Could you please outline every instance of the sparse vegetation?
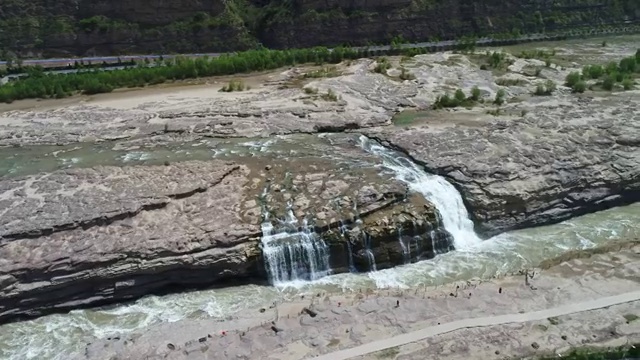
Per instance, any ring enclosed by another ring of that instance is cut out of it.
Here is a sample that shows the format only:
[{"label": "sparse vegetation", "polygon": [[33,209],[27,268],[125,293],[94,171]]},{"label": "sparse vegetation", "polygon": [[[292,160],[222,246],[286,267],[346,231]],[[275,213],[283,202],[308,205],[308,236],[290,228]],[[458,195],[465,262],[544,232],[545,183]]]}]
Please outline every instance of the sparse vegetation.
[{"label": "sparse vegetation", "polygon": [[339,100],[339,96],[331,89],[328,89],[327,93],[321,95],[322,99],[326,101],[332,101],[334,102]]},{"label": "sparse vegetation", "polygon": [[415,75],[410,72],[405,69],[407,68],[402,67],[401,69],[401,73],[398,77],[402,80],[413,80],[416,78]]},{"label": "sparse vegetation", "polygon": [[391,65],[387,58],[383,57],[377,60],[377,63],[374,69],[375,72],[378,73],[382,74],[386,74],[386,71],[391,68]]},{"label": "sparse vegetation", "polygon": [[572,92],[577,93],[583,93],[586,91],[587,85],[585,81],[580,80],[571,87],[572,88]]},{"label": "sparse vegetation", "polygon": [[471,91],[471,100],[476,101],[476,102],[480,100],[481,92],[478,86],[474,86]]},{"label": "sparse vegetation", "polygon": [[627,78],[622,81],[622,85],[624,90],[630,90],[634,88],[634,81],[629,78]]},{"label": "sparse vegetation", "polygon": [[566,76],[565,81],[565,85],[572,88],[574,87],[574,85],[581,81],[582,81],[582,77],[579,72],[572,72]]},{"label": "sparse vegetation", "polygon": [[521,86],[526,85],[526,81],[522,80],[523,79],[503,78],[500,78],[496,79],[495,83],[500,86]]},{"label": "sparse vegetation", "polygon": [[378,359],[392,359],[396,357],[400,352],[400,351],[399,347],[395,346],[397,347],[392,347],[387,349],[376,352],[375,355]]},{"label": "sparse vegetation", "polygon": [[[599,65],[588,65],[583,68],[582,73],[582,79],[599,80],[596,84],[602,87],[603,90],[610,91],[616,89],[616,84],[620,83],[621,87],[625,90],[633,89],[634,85],[634,78],[640,77],[640,50],[638,50],[634,56],[623,58],[619,63],[611,62],[605,66]],[[579,81],[574,72],[567,79],[566,84],[568,85],[577,83]],[[575,88],[573,92],[579,92]]]},{"label": "sparse vegetation", "polygon": [[474,106],[480,99],[481,92],[475,85],[471,92],[471,96],[467,97],[462,89],[457,89],[452,97],[448,94],[442,95],[438,97],[432,107],[434,110],[438,109],[449,108],[453,108],[461,106],[470,107]]},{"label": "sparse vegetation", "polygon": [[551,57],[556,55],[556,50],[554,49],[550,50],[538,49],[534,49],[532,50],[523,50],[520,54],[516,55],[517,57],[525,59],[534,59],[545,60],[550,58]]},{"label": "sparse vegetation", "polygon": [[638,315],[632,314],[626,314],[624,315],[623,316],[628,324],[629,323],[630,323],[639,319],[640,319],[640,317]]},{"label": "sparse vegetation", "polygon": [[610,75],[607,75],[602,82],[602,87],[603,89],[608,91],[612,91],[615,85],[615,78]]},{"label": "sparse vegetation", "polygon": [[506,91],[503,89],[499,89],[496,94],[494,101],[494,105],[495,104],[499,106],[503,105],[505,103]]},{"label": "sparse vegetation", "polygon": [[502,114],[502,110],[499,106],[494,109],[487,110],[486,113],[489,115],[496,116],[500,116]]},{"label": "sparse vegetation", "polygon": [[322,78],[335,77],[341,75],[335,66],[325,66],[320,69],[309,72],[304,74],[305,79],[306,78]]},{"label": "sparse vegetation", "polygon": [[547,319],[552,325],[558,325],[560,322],[560,320],[556,317],[551,317]]},{"label": "sparse vegetation", "polygon": [[240,80],[230,80],[228,84],[222,87],[219,91],[224,92],[231,92],[248,90],[248,86],[245,86],[244,82]]},{"label": "sparse vegetation", "polygon": [[308,87],[306,87],[303,89],[306,94],[316,94],[318,93],[318,89],[316,88]]},{"label": "sparse vegetation", "polygon": [[552,94],[557,88],[556,84],[552,80],[548,80],[543,84],[541,83],[536,86],[536,90],[534,91],[534,95],[539,96],[547,96],[552,95]]},{"label": "sparse vegetation", "polygon": [[571,350],[569,353],[561,355],[555,354],[548,356],[543,356],[536,359],[541,360],[588,360],[612,360],[635,359],[640,357],[640,343],[633,344],[633,345],[607,349],[597,348],[580,348]]},{"label": "sparse vegetation", "polygon": [[411,110],[405,110],[396,114],[392,119],[392,123],[397,126],[407,126],[412,124],[418,119],[425,115],[422,113],[417,111]]}]

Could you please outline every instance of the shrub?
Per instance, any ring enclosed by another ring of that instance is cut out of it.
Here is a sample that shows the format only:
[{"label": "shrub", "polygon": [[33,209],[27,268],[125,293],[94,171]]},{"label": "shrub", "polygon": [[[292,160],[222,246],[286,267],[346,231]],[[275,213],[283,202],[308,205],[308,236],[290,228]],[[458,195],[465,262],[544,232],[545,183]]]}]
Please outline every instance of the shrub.
[{"label": "shrub", "polygon": [[244,91],[246,88],[244,82],[239,80],[230,80],[228,84],[220,89],[221,92],[225,92]]},{"label": "shrub", "polygon": [[448,93],[444,95],[438,96],[433,106],[432,107],[433,109],[452,108],[459,106],[458,102],[455,98],[451,98]]},{"label": "shrub", "polygon": [[614,87],[615,83],[615,81],[613,77],[611,76],[606,76],[602,83],[603,90],[604,89],[608,91],[612,91]]},{"label": "shrub", "polygon": [[323,68],[306,73],[304,75],[305,78],[321,78],[334,77],[339,76],[339,73],[334,65],[330,67],[323,67]]},{"label": "shrub", "polygon": [[504,104],[505,100],[506,92],[504,89],[499,89],[496,94],[494,101],[494,104],[500,105]]},{"label": "shrub", "polygon": [[627,78],[623,80],[622,83],[624,90],[631,90],[634,86],[634,81],[628,78]]},{"label": "shrub", "polygon": [[327,93],[322,95],[322,98],[326,101],[338,101],[339,99],[339,98],[332,89],[328,89]]},{"label": "shrub", "polygon": [[582,93],[585,91],[587,86],[585,81],[580,80],[571,87],[572,88],[572,92],[577,93]]},{"label": "shrub", "polygon": [[588,65],[583,68],[583,75],[586,77],[593,79],[599,79],[605,72],[603,67],[599,65]]},{"label": "shrub", "polygon": [[318,89],[317,88],[305,87],[303,89],[306,94],[316,94],[318,93]]},{"label": "shrub", "polygon": [[470,99],[474,101],[479,101],[481,94],[481,93],[480,89],[476,86],[474,86],[471,91],[471,95]]},{"label": "shrub", "polygon": [[498,85],[501,86],[521,86],[527,83],[523,80],[519,79],[499,78],[494,82]]},{"label": "shrub", "polygon": [[378,59],[376,67],[374,69],[375,72],[378,73],[382,74],[386,74],[386,71],[391,68],[391,65],[385,57]]},{"label": "shrub", "polygon": [[566,76],[565,83],[566,86],[571,87],[573,88],[576,84],[582,80],[580,73],[576,72],[572,72]]},{"label": "shrub", "polygon": [[398,77],[402,80],[413,80],[416,78],[415,75],[408,71],[403,67],[401,69],[401,73]]},{"label": "shrub", "polygon": [[457,102],[460,103],[461,103],[466,100],[466,96],[463,90],[461,89],[457,89],[459,90],[456,90],[454,97]]}]

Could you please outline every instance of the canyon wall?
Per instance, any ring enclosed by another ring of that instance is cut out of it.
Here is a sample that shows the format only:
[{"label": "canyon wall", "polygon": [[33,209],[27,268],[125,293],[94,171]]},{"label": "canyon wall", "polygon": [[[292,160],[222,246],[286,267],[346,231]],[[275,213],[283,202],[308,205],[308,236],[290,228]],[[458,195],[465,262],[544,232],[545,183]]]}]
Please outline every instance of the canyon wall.
[{"label": "canyon wall", "polygon": [[13,52],[23,56],[46,56],[190,52],[216,52],[247,49],[261,45],[277,48],[388,43],[394,40],[418,41],[509,33],[525,33],[564,30],[588,27],[593,28],[637,22],[640,17],[640,5],[634,0],[477,0],[473,1],[407,0],[277,0],[273,1],[257,0],[169,0],[155,1],[152,5],[142,0],[115,1],[63,0],[54,2],[46,1],[3,0],[0,11],[0,58]]}]

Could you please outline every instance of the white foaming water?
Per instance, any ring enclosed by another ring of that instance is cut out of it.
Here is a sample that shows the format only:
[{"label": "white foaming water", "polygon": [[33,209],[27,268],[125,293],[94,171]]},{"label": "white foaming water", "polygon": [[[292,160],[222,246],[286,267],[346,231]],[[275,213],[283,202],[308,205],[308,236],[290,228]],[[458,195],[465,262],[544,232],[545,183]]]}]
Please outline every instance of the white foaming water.
[{"label": "white foaming water", "polygon": [[475,246],[483,241],[475,234],[473,222],[469,218],[468,212],[464,205],[461,195],[454,186],[440,176],[426,173],[421,167],[408,159],[362,136],[360,139],[362,148],[371,153],[383,159],[383,166],[394,172],[398,179],[408,184],[411,190],[418,192],[435,205],[441,216],[444,227],[453,237],[456,250],[464,250]]},{"label": "white foaming water", "polygon": [[268,306],[275,301],[282,301],[287,298],[299,298],[299,294],[314,294],[320,291],[358,291],[369,288],[410,288],[439,285],[476,278],[483,279],[537,265],[540,261],[563,254],[569,250],[577,250],[624,239],[637,238],[640,234],[640,203],[626,207],[617,208],[576,218],[559,224],[515,231],[497,236],[474,247],[472,251],[455,251],[442,254],[430,260],[364,274],[348,273],[328,276],[312,282],[307,281],[285,291],[269,286],[251,285],[142,298],[134,303],[107,309],[90,309],[42,317],[34,320],[0,325],[0,359],[15,360],[66,360],[74,357],[69,354],[83,354],[87,339],[144,330],[149,325],[164,321],[174,321],[181,318],[203,318],[210,316],[220,319],[245,310]]},{"label": "white foaming water", "polygon": [[274,285],[280,287],[299,286],[300,282],[319,279],[331,273],[328,247],[322,238],[310,229],[305,218],[301,229],[294,230],[297,221],[292,211],[288,211],[286,225],[281,230],[276,231],[266,215],[262,227],[263,236],[261,240],[264,259],[270,282]]}]

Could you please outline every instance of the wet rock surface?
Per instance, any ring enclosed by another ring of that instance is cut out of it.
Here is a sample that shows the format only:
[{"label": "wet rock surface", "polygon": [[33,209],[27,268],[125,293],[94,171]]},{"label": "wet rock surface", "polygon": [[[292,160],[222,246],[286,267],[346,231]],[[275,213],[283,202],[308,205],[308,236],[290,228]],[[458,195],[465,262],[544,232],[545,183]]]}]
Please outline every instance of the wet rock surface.
[{"label": "wet rock surface", "polygon": [[[640,199],[640,97],[638,91],[577,96],[561,85],[552,97],[530,97],[537,81],[527,70],[540,66],[539,60],[513,60],[508,75],[522,83],[505,87],[508,101],[497,116],[486,114],[495,107],[489,104],[499,89],[494,72],[482,70],[468,56],[449,54],[419,55],[408,62],[392,60],[394,68],[404,67],[417,78],[403,81],[397,77],[398,68],[385,74],[375,74],[373,60],[361,60],[341,67],[342,76],[302,81],[296,68],[271,75],[257,88],[239,93],[219,93],[216,86],[129,99],[94,101],[58,109],[0,112],[0,145],[13,147],[118,140],[123,149],[215,138],[240,138],[302,133],[361,132],[405,153],[431,171],[444,176],[460,190],[479,230],[486,235],[521,227],[546,224],[591,211]],[[99,167],[87,169],[71,169],[0,181],[0,319],[134,298],[173,285],[207,285],[242,279],[266,279],[260,245],[262,215],[268,212],[275,225],[283,222],[292,211],[297,232],[306,217],[312,228],[326,237],[335,271],[370,270],[372,255],[380,268],[427,258],[451,248],[450,236],[443,231],[433,206],[375,168],[375,158],[356,166],[367,154],[354,150],[356,134],[337,139],[332,153],[306,154],[312,144],[299,144],[289,151],[305,155],[278,161],[260,156],[229,161],[180,162],[159,166]],[[461,87],[467,94],[477,85],[486,101],[473,109],[427,110],[437,96]],[[410,106],[422,114],[406,126],[391,126],[392,115]],[[548,67],[539,72],[560,84],[571,68]],[[348,260],[349,249],[353,255],[352,265]]]},{"label": "wet rock surface", "polygon": [[[192,161],[156,166],[97,167],[85,169],[72,169],[1,180],[0,189],[3,212],[0,218],[0,321],[57,311],[138,298],[149,293],[184,287],[236,284],[246,281],[267,281],[260,244],[263,211],[269,211],[275,227],[285,219],[289,208],[302,219],[309,218],[318,233],[329,232],[343,224],[354,224],[357,217],[365,220],[357,229],[371,233],[375,253],[384,252],[389,259],[380,264],[381,269],[403,263],[402,249],[393,234],[399,227],[420,222],[416,230],[438,230],[441,225],[437,220],[436,210],[422,199],[420,212],[414,210],[405,185],[378,174],[376,169],[359,168],[338,170],[332,161],[305,158],[297,162],[264,166],[264,162]],[[350,262],[346,252],[332,251],[333,272],[349,271],[349,266],[336,266]],[[335,238],[331,246],[344,248],[347,239]],[[350,239],[356,249],[365,247],[361,240]],[[433,252],[430,241],[424,251]],[[375,213],[377,223],[370,224]],[[421,254],[414,253],[413,261]]]}]

